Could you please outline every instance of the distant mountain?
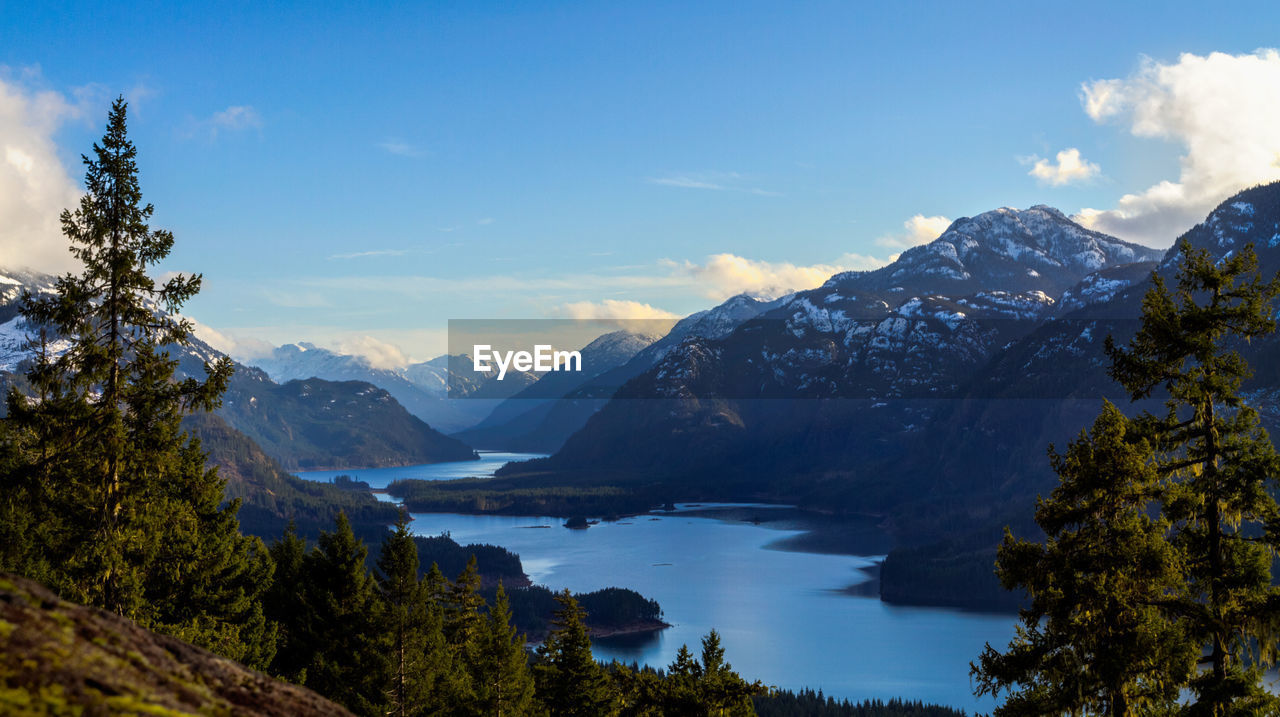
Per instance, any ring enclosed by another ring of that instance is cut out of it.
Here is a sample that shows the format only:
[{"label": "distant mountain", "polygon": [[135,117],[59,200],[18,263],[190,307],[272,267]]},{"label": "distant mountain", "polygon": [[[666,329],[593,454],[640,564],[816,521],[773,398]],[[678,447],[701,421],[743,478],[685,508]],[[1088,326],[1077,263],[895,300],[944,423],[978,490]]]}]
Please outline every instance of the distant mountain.
[{"label": "distant mountain", "polygon": [[524,372],[509,371],[502,381],[494,381],[495,375],[476,375],[469,355],[446,356],[396,369],[373,368],[365,357],[337,353],[305,342],[278,347],[269,355],[252,359],[251,363],[264,371],[275,381],[281,383],[297,379],[319,378],[335,381],[364,381],[386,390],[411,413],[441,432],[453,432],[471,427],[487,416],[499,402],[537,381],[537,376]]},{"label": "distant mountain", "polygon": [[[259,369],[238,365],[217,414],[252,439],[287,470],[309,470],[390,466],[475,459],[472,448],[442,434],[405,410],[389,392],[364,381],[332,381],[314,378],[277,384]],[[200,369],[183,361],[185,371],[198,376]]]},{"label": "distant mountain", "polygon": [[[399,465],[474,459],[476,454],[465,444],[441,434],[404,410],[388,392],[365,382],[315,379],[277,384],[259,369],[237,365],[218,415],[259,444],[266,453],[288,470]],[[16,310],[23,289],[46,291],[53,285],[53,277],[0,270],[0,314],[11,317],[0,325],[0,386],[24,386],[24,364],[30,357],[25,345],[29,332]],[[180,375],[203,377],[203,365],[224,355],[194,336],[189,345],[176,351]],[[51,350],[62,350],[66,342],[52,340]]]},{"label": "distant mountain", "polygon": [[555,420],[548,421],[548,417],[556,408],[556,404],[599,376],[625,364],[660,338],[621,330],[600,336],[581,349],[582,372],[549,372],[494,408],[487,417],[473,428],[453,434],[457,438],[479,448],[534,451],[555,449],[570,434],[580,427],[582,423],[568,424]]},{"label": "distant mountain", "polygon": [[631,359],[584,382],[543,410],[535,427],[528,428],[532,421],[519,423],[515,432],[497,431],[473,438],[485,447],[536,452],[556,451],[568,437],[580,429],[614,394],[622,384],[646,371],[687,338],[722,338],[745,321],[779,305],[786,298],[770,301],[758,299],[745,293],[730,298],[718,306],[692,314],[676,323],[667,334],[636,353]]}]

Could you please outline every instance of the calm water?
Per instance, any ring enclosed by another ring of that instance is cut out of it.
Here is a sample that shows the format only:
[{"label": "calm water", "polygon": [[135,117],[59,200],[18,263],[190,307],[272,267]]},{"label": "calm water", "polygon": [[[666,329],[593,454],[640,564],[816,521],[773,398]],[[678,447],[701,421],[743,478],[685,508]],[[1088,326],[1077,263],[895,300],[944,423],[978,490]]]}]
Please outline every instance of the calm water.
[{"label": "calm water", "polygon": [[[967,667],[987,641],[1003,645],[1013,633],[1013,617],[944,610],[896,607],[849,593],[846,588],[868,580],[862,569],[879,558],[787,552],[770,546],[800,533],[785,522],[755,524],[697,514],[665,513],[594,525],[587,530],[568,530],[555,518],[437,514],[415,514],[414,531],[428,536],[448,531],[456,541],[500,544],[519,554],[532,581],[557,589],[567,587],[578,593],[613,586],[629,587],[659,601],[672,628],[657,634],[595,641],[596,657],[666,666],[685,642],[696,652],[700,637],[713,627],[721,633],[730,662],[742,675],[784,688],[815,687],[835,696],[855,699],[909,697],[970,709],[990,709],[991,703],[972,697]],[[323,479],[345,472],[380,487],[396,477],[433,477],[479,475],[477,462],[396,469],[310,473],[303,477]]]},{"label": "calm water", "polygon": [[[397,479],[448,480],[471,477],[491,477],[498,468],[508,462],[528,460],[534,458],[545,457],[546,454],[487,451],[479,451],[480,459],[476,461],[449,462],[388,468],[350,469],[301,472],[297,474],[304,479],[327,482],[340,475],[347,475],[366,482],[374,489],[382,489]],[[390,501],[395,500],[384,493],[374,493],[379,500]]]}]

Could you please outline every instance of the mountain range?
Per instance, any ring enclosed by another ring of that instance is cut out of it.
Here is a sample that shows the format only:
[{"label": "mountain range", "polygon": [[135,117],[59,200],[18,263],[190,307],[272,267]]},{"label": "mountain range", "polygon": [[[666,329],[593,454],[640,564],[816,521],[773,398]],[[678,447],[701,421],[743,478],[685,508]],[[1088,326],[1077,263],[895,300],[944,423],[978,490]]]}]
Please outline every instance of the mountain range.
[{"label": "mountain range", "polygon": [[[1150,249],[1087,229],[1054,208],[1037,206],[1021,210],[1003,208],[956,221],[934,241],[908,250],[883,269],[836,274],[821,286],[767,301],[742,294],[681,320],[662,337],[621,330],[603,335],[583,348],[583,372],[509,375],[504,383],[472,374],[468,356],[448,356],[393,370],[306,344],[287,345],[237,371],[219,414],[198,426],[227,470],[257,464],[257,483],[279,485],[283,469],[404,464],[472,458],[471,447],[548,452],[548,458],[506,465],[495,484],[530,490],[552,487],[618,488],[661,501],[730,499],[782,501],[825,512],[876,517],[899,544],[882,566],[881,595],[892,600],[988,606],[1002,598],[989,569],[1003,525],[1028,534],[1033,500],[1054,485],[1044,449],[1071,439],[1096,413],[1103,396],[1137,411],[1108,376],[1103,344],[1109,334],[1123,342],[1134,330],[1152,273],[1172,277],[1178,251]],[[1265,273],[1280,271],[1280,183],[1252,188],[1225,201],[1182,238],[1220,259],[1253,242]],[[0,380],[20,383],[22,327],[13,307],[19,289],[48,290],[49,277],[0,271]],[[1257,370],[1247,394],[1272,429],[1280,424],[1280,341],[1272,337],[1240,349]],[[180,357],[183,370],[194,374],[218,352],[198,340]],[[471,399],[446,398],[449,386]],[[271,520],[282,513],[262,502]]]},{"label": "mountain range", "polygon": [[431,360],[397,368],[376,368],[364,357],[337,353],[305,342],[277,347],[270,354],[246,360],[264,371],[276,382],[316,378],[337,381],[362,381],[386,390],[408,411],[439,431],[451,433],[473,426],[490,414],[500,402],[536,382],[539,376],[528,372],[509,371],[502,381],[496,380],[496,372],[480,373],[474,371],[470,357],[466,355],[443,355]]},{"label": "mountain range", "polygon": [[[315,378],[276,383],[261,369],[238,364],[217,414],[233,428],[251,438],[264,452],[287,470],[403,465],[475,459],[472,448],[435,430],[403,408],[388,391],[365,381],[331,381]],[[0,326],[0,387],[24,386],[24,371],[31,354],[27,344],[31,330],[18,314],[17,305],[24,289],[34,292],[51,290],[52,276],[0,270],[0,317],[8,317]],[[224,355],[193,335],[188,346],[171,348],[180,375],[203,377],[203,365]],[[57,351],[62,344],[54,340],[50,347]]]},{"label": "mountain range", "polygon": [[[819,511],[876,516],[899,543],[882,568],[882,595],[891,600],[984,606],[1008,600],[994,580],[990,567],[1003,526],[1031,535],[1033,499],[1054,486],[1045,451],[1050,443],[1065,444],[1096,415],[1104,396],[1133,412],[1159,403],[1134,406],[1108,376],[1103,344],[1108,334],[1124,342],[1137,328],[1141,302],[1153,272],[1172,278],[1178,250],[1157,251],[1090,231],[1054,209],[1039,206],[1024,210],[1000,209],[954,222],[936,241],[908,251],[883,269],[834,275],[822,287],[786,296],[717,337],[690,335],[668,342],[657,361],[631,377],[549,458],[508,465],[498,475],[520,486],[623,486],[666,500],[766,500],[796,503]],[[1257,247],[1264,276],[1280,271],[1280,184],[1252,188],[1225,201],[1182,238],[1221,259],[1250,241]],[[1273,337],[1240,348],[1257,371],[1248,394],[1273,430],[1280,415],[1280,341]]]}]

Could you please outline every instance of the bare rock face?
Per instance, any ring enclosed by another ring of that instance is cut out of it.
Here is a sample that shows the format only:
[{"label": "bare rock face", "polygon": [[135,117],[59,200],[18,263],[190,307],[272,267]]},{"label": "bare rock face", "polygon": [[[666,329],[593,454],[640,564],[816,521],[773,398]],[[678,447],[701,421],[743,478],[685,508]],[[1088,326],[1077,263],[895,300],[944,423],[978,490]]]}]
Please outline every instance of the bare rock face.
[{"label": "bare rock face", "polygon": [[0,574],[0,715],[79,715],[287,715],[300,717],[350,715],[347,710],[306,689],[279,681],[177,639],[152,633],[119,616],[66,602],[39,584],[8,574]]}]

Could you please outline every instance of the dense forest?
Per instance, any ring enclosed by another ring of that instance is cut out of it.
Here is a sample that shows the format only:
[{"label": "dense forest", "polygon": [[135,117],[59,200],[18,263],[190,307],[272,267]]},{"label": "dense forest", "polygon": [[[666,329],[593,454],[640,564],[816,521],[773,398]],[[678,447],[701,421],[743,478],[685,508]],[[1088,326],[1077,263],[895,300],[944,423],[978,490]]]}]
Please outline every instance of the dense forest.
[{"label": "dense forest", "polygon": [[965,713],[959,710],[920,702],[896,699],[855,702],[824,696],[821,691],[805,690],[798,691],[776,690],[769,694],[753,698],[756,714],[760,717],[963,717]]}]

